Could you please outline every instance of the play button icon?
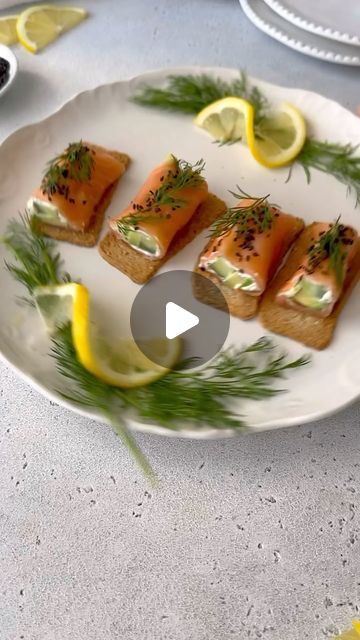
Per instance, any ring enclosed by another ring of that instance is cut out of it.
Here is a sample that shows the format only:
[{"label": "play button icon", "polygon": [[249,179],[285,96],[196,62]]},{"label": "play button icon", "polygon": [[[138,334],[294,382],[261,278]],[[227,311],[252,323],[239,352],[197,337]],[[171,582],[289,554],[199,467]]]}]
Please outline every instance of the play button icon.
[{"label": "play button icon", "polygon": [[168,339],[172,339],[185,333],[189,330],[198,325],[200,321],[199,317],[173,302],[168,302],[166,305],[166,336]]},{"label": "play button icon", "polygon": [[[174,270],[156,276],[139,289],[131,308],[130,322],[132,334],[135,341],[144,354],[153,361],[157,360],[153,348],[153,341],[159,338],[165,338],[169,340],[180,339],[182,343],[182,360],[188,360],[193,367],[195,362],[199,366],[204,364],[213,358],[223,346],[228,334],[230,322],[230,317],[226,301],[219,288],[209,279],[199,274],[183,270]],[[203,293],[203,298],[212,302],[211,306],[200,301],[193,293],[200,289]],[[160,360],[155,364],[162,364]]]}]

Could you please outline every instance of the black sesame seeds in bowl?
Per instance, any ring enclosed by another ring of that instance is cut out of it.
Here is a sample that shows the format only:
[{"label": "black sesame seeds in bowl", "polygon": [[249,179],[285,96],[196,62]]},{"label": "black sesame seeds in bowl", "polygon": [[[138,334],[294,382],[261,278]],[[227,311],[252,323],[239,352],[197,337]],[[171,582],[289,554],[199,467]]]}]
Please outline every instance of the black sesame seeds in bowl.
[{"label": "black sesame seeds in bowl", "polygon": [[7,83],[9,79],[10,65],[9,61],[1,57],[0,58],[0,90]]},{"label": "black sesame seeds in bowl", "polygon": [[14,54],[11,49],[4,45],[0,44],[0,98],[10,87],[16,76],[18,68],[17,60]]}]

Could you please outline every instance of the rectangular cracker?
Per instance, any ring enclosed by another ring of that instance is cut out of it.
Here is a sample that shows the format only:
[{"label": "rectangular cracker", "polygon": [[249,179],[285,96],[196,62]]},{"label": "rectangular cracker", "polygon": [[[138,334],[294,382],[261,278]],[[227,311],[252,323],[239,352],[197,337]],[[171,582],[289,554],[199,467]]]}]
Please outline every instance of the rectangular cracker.
[{"label": "rectangular cracker", "polygon": [[296,243],[286,263],[277,275],[262,299],[259,316],[262,323],[265,328],[277,334],[283,335],[300,342],[309,347],[319,350],[326,348],[331,341],[340,315],[352,291],[360,278],[360,241],[359,239],[356,253],[345,279],[342,295],[336,304],[331,315],[325,318],[317,317],[299,309],[288,308],[278,304],[275,300],[276,295],[279,290],[295,272],[303,255],[309,245],[313,225],[309,225],[304,231]]}]

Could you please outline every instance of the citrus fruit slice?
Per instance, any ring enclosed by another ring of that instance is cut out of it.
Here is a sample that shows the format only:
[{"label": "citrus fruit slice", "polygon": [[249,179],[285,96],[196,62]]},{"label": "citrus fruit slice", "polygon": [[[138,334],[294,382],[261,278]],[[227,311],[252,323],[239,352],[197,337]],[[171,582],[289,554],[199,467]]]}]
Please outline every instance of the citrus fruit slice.
[{"label": "citrus fruit slice", "polygon": [[306,136],[306,123],[300,111],[289,103],[283,103],[277,112],[261,119],[258,124],[254,125],[254,109],[251,103],[243,99],[235,97],[227,97],[214,102],[203,109],[196,117],[194,121],[195,125],[205,130],[214,138],[221,143],[230,143],[242,140],[246,141],[253,156],[259,163],[269,168],[273,168],[283,166],[292,162],[300,152],[304,144]]},{"label": "citrus fruit slice", "polygon": [[295,107],[289,103],[283,103],[278,111],[260,121],[259,125],[248,135],[247,139],[250,150],[255,159],[261,164],[269,168],[281,167],[292,162],[300,152],[304,144],[306,137],[306,123],[300,111]]},{"label": "citrus fruit slice", "polygon": [[222,143],[226,143],[238,141],[244,139],[253,128],[254,112],[253,106],[247,101],[237,97],[227,97],[216,101],[207,106],[196,116],[194,121],[195,125],[207,131],[213,138]]},{"label": "citrus fruit slice", "polygon": [[153,352],[156,357],[156,363],[146,357],[131,338],[119,338],[110,341],[98,336],[96,329],[90,322],[89,303],[89,292],[83,285],[74,283],[40,287],[34,290],[34,298],[36,306],[50,334],[56,333],[56,329],[67,322],[71,321],[73,342],[79,360],[84,367],[95,376],[110,385],[125,388],[132,388],[146,385],[164,376],[178,361],[181,351],[181,342],[179,338],[171,340],[158,338],[148,342],[147,347],[147,352]]},{"label": "citrus fruit slice", "polygon": [[78,8],[47,5],[39,5],[28,8],[20,14],[17,21],[16,27],[18,38],[22,45],[32,53],[36,53],[58,38],[63,33],[74,27],[82,21],[88,14],[84,9]]},{"label": "citrus fruit slice", "polygon": [[13,15],[7,16],[0,17],[0,44],[5,44],[3,45],[9,46],[17,42],[18,40],[17,34],[16,27],[18,16]]}]

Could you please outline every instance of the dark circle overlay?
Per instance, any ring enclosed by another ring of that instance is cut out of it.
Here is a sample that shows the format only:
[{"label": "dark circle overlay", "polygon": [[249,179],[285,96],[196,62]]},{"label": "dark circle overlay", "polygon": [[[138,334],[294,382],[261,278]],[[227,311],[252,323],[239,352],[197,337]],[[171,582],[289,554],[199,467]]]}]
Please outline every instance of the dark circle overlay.
[{"label": "dark circle overlay", "polygon": [[183,346],[181,360],[197,358],[195,362],[189,363],[188,367],[192,368],[206,364],[220,351],[227,337],[230,324],[230,315],[226,301],[218,286],[204,276],[185,270],[174,270],[154,277],[140,289],[132,305],[130,320],[132,334],[135,341],[143,353],[155,363],[156,359],[152,351],[147,352],[146,340],[166,337],[166,303],[173,302],[199,318],[199,324],[181,335]]}]

